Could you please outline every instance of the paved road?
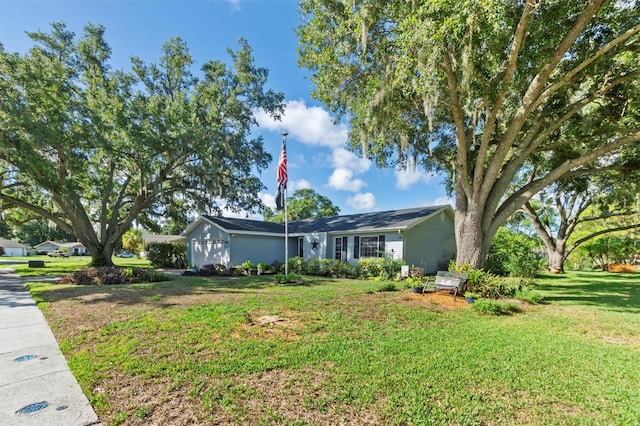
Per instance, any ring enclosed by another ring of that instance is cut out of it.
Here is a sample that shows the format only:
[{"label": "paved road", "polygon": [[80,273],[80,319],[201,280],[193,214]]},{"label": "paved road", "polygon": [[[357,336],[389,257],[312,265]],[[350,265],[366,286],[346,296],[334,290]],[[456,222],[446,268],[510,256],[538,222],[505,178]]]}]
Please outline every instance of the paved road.
[{"label": "paved road", "polygon": [[99,420],[70,370],[46,321],[24,284],[24,280],[8,268],[0,269],[0,424],[4,426],[77,426],[100,425]]}]

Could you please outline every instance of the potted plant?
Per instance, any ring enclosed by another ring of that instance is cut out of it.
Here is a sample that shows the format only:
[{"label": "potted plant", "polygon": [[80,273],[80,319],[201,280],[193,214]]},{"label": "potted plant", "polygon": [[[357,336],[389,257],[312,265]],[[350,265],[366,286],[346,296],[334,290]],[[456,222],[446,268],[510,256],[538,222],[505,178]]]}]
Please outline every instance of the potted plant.
[{"label": "potted plant", "polygon": [[257,264],[257,271],[258,275],[262,275],[267,269],[269,265],[263,262],[261,262]]},{"label": "potted plant", "polygon": [[254,264],[249,260],[247,260],[241,264],[242,268],[246,275],[251,275],[251,271],[255,268]]},{"label": "potted plant", "polygon": [[467,303],[472,304],[470,303],[474,303],[477,299],[481,298],[481,295],[477,293],[469,291],[466,291],[464,295],[466,299]]},{"label": "potted plant", "polygon": [[407,285],[410,285],[413,293],[423,293],[423,290],[424,286],[422,281],[420,278],[408,277],[406,279]]}]

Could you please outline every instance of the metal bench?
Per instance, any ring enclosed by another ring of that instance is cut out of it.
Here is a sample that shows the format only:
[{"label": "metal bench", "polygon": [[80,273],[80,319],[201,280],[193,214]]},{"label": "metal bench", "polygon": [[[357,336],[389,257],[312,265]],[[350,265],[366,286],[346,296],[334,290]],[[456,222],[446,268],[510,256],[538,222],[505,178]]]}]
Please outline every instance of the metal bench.
[{"label": "metal bench", "polygon": [[467,274],[465,273],[442,271],[438,271],[433,282],[428,282],[423,285],[423,295],[427,288],[433,288],[434,293],[435,292],[441,289],[454,290],[454,304],[456,299],[458,291],[465,285],[467,278]]}]

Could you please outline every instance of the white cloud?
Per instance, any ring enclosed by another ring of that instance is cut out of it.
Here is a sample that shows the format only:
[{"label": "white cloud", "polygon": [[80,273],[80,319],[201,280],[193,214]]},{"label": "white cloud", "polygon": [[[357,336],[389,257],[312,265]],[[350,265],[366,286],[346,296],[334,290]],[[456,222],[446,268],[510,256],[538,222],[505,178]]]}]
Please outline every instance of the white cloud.
[{"label": "white cloud", "polygon": [[435,174],[433,173],[418,169],[413,161],[408,164],[406,169],[399,170],[393,171],[396,178],[396,188],[401,189],[408,189],[414,184],[420,182],[424,183],[428,183],[434,178]]},{"label": "white cloud", "polygon": [[241,5],[240,7],[241,0],[224,0],[231,6],[232,10],[241,10]]},{"label": "white cloud", "polygon": [[443,197],[439,197],[434,200],[432,205],[444,205],[448,204],[452,206],[453,207],[455,206],[455,202],[454,198],[450,197],[444,196]]},{"label": "white cloud", "polygon": [[311,188],[311,186],[310,182],[304,179],[299,179],[301,180],[293,181],[289,181],[287,186],[288,192],[293,192],[300,189],[307,189]]},{"label": "white cloud", "polygon": [[346,148],[348,140],[348,127],[344,124],[335,124],[329,113],[321,107],[313,106],[307,106],[304,100],[291,100],[286,103],[285,111],[281,122],[274,121],[262,110],[255,112],[256,119],[260,127],[270,131],[288,131],[289,137],[309,146],[329,148],[330,152],[328,156],[329,160],[328,166],[334,169],[328,180],[327,184],[331,189],[359,192],[366,184],[363,180],[356,178],[359,174],[367,172],[371,168],[372,162],[365,158],[360,157]]},{"label": "white cloud", "polygon": [[351,170],[356,173],[363,173],[369,170],[372,164],[370,160],[361,157],[352,152],[347,150],[344,148],[338,148],[333,151],[333,163],[334,167],[339,168],[343,168]]},{"label": "white cloud", "polygon": [[275,192],[274,194],[266,193],[260,193],[259,196],[262,202],[268,207],[272,209],[276,209],[275,196]]},{"label": "white cloud", "polygon": [[281,121],[275,121],[262,110],[256,111],[255,116],[259,126],[271,131],[287,131],[291,137],[304,144],[314,146],[322,146],[332,148],[341,148],[346,144],[348,137],[348,127],[344,124],[334,124],[333,120],[328,112],[321,107],[315,106],[307,106],[304,100],[291,100],[286,103],[284,114]]},{"label": "white cloud", "polygon": [[363,180],[354,178],[354,171],[342,168],[336,168],[329,178],[328,182],[328,186],[334,189],[339,190],[343,190],[347,191],[356,192],[360,191],[366,184]]},{"label": "white cloud", "polygon": [[372,193],[368,192],[369,193],[359,193],[352,197],[347,198],[346,203],[355,210],[371,210],[375,208],[376,204],[376,198]]}]

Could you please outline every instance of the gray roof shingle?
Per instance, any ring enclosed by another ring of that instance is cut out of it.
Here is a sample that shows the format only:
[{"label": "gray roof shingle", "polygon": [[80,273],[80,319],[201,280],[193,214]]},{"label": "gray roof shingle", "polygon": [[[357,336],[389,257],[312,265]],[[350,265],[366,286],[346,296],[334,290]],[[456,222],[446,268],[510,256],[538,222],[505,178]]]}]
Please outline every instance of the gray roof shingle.
[{"label": "gray roof shingle", "polygon": [[[406,228],[421,219],[447,207],[448,206],[440,206],[420,207],[416,208],[367,213],[292,221],[288,223],[288,233],[334,232],[347,231],[363,231],[395,228]],[[229,231],[237,231],[284,234],[284,224],[245,219],[210,216],[203,216],[208,220]]]},{"label": "gray roof shingle", "polygon": [[246,219],[211,216],[206,215],[205,218],[226,230],[231,231],[243,231],[250,232],[271,233],[275,233],[279,234],[284,233],[284,224]]},{"label": "gray roof shingle", "polygon": [[326,232],[347,231],[360,231],[395,228],[406,228],[415,222],[440,210],[446,206],[432,206],[407,209],[376,212],[321,218],[307,219],[289,223],[289,231],[293,233]]}]

